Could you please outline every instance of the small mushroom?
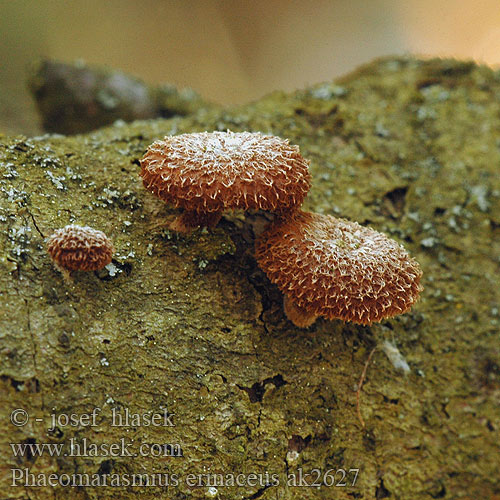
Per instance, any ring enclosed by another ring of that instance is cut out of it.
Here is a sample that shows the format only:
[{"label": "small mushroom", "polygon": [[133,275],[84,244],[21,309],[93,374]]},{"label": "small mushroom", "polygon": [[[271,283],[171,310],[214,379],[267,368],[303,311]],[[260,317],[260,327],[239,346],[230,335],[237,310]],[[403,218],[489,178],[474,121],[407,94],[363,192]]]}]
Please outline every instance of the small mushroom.
[{"label": "small mushroom", "polygon": [[95,271],[103,268],[111,262],[114,250],[112,242],[109,239],[102,231],[96,230],[90,227],[83,227],[71,224],[55,231],[47,240],[47,250],[58,269],[62,270],[64,275],[67,276],[69,271],[77,270],[90,271]]},{"label": "small mushroom", "polygon": [[291,219],[273,224],[256,240],[256,260],[269,278],[285,294],[284,307],[286,315],[296,326],[305,327],[310,325],[320,316],[330,319],[338,319],[366,325],[406,312],[414,304],[423,288],[420,284],[422,272],[417,262],[411,258],[401,245],[381,233],[353,222],[331,216],[298,211]]},{"label": "small mushroom", "polygon": [[172,230],[187,232],[199,226],[214,227],[220,219],[225,209],[260,209],[283,215],[299,208],[310,187],[310,177],[307,161],[301,155],[298,147],[279,137],[247,132],[238,133],[228,132],[206,132],[168,136],[151,144],[141,161],[141,175],[145,187],[168,204],[183,208],[184,212],[169,226]]}]

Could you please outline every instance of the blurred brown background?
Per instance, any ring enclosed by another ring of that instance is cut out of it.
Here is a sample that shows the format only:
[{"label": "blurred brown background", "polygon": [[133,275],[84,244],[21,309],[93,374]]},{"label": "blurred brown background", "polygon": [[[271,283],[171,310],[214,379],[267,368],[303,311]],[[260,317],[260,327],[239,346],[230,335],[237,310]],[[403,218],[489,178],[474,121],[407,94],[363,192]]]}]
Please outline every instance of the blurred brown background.
[{"label": "blurred brown background", "polygon": [[195,88],[204,98],[224,104],[244,103],[276,89],[292,90],[313,83],[334,78],[375,57],[399,53],[470,58],[493,65],[500,63],[500,0],[283,0],[192,0],[0,0],[0,132],[34,134],[40,131],[34,106],[25,86],[28,63],[41,56],[68,61],[81,58],[90,63],[106,64],[138,76],[151,83],[168,83]]}]

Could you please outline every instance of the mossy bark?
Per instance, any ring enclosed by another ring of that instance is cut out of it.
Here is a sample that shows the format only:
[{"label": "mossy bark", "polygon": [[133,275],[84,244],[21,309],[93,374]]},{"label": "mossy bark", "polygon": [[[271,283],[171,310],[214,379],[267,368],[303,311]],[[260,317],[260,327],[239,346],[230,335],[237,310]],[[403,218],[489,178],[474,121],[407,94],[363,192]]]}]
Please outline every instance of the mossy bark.
[{"label": "mossy bark", "polygon": [[[490,498],[499,494],[498,457],[500,453],[500,268],[500,73],[459,61],[399,59],[378,60],[335,83],[326,83],[292,94],[278,92],[239,109],[202,111],[189,117],[121,124],[83,136],[1,137],[1,198],[0,459],[2,466],[1,498],[63,499],[192,498],[251,499],[416,498]],[[217,129],[262,131],[289,138],[310,161],[314,182],[304,208],[346,217],[371,226],[401,241],[421,264],[424,272],[422,298],[410,313],[371,327],[319,320],[309,329],[297,329],[284,317],[280,293],[257,267],[253,255],[254,232],[263,221],[257,216],[225,216],[216,229],[178,237],[164,228],[176,215],[141,187],[138,162],[148,144],[163,135]],[[113,272],[75,274],[69,284],[53,266],[44,249],[43,235],[72,222],[104,230],[117,247]],[[96,474],[101,478],[129,474],[175,474],[179,483],[170,487],[12,487],[12,469],[28,469],[33,475]],[[85,437],[88,444],[129,443],[135,453],[143,443],[180,444],[183,457],[136,456],[84,456],[68,448],[72,439],[81,445]],[[301,472],[360,469],[353,487],[353,472],[346,474],[346,486],[294,487],[286,482]],[[167,407],[175,425],[112,427],[112,411],[160,415]],[[15,457],[10,443],[63,443],[66,456]],[[211,486],[189,486],[188,474],[240,475],[247,486]],[[59,425],[51,431],[51,415],[88,414],[100,407],[95,424]],[[398,348],[411,370],[405,376],[380,347],[386,340]],[[369,354],[376,345],[360,396],[360,412],[367,426],[363,428],[356,412],[356,388]],[[9,421],[14,409],[25,409],[30,418],[26,425],[16,426]],[[279,485],[267,485],[250,475],[267,473],[278,478]]]}]

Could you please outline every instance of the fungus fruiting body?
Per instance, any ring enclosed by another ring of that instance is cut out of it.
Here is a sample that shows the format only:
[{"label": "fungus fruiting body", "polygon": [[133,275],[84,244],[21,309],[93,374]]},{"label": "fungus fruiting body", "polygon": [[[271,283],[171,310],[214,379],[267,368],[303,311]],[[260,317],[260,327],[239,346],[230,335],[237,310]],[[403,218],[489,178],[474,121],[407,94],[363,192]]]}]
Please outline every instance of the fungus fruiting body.
[{"label": "fungus fruiting body", "polygon": [[287,140],[274,136],[248,132],[206,132],[168,136],[151,144],[141,161],[141,175],[145,187],[168,204],[185,209],[183,213],[170,227],[179,231],[188,231],[198,226],[214,227],[225,209],[259,209],[281,214],[293,212],[301,205],[310,187],[310,175],[308,169],[308,161],[301,156],[298,146],[290,145]]},{"label": "fungus fruiting body", "polygon": [[418,264],[400,244],[381,233],[353,222],[327,215],[299,211],[291,219],[273,224],[256,241],[256,257],[259,265],[285,295],[284,306],[288,318],[298,326],[303,327],[309,326],[320,316],[330,319],[340,319],[366,325],[406,312],[416,301],[422,288],[420,284],[421,270]]},{"label": "fungus fruiting body", "polygon": [[111,262],[114,249],[112,243],[106,235],[102,231],[96,230],[90,227],[83,227],[71,224],[57,230],[47,239],[47,250],[58,268],[68,271],[82,270],[85,271],[93,271],[102,269]]}]

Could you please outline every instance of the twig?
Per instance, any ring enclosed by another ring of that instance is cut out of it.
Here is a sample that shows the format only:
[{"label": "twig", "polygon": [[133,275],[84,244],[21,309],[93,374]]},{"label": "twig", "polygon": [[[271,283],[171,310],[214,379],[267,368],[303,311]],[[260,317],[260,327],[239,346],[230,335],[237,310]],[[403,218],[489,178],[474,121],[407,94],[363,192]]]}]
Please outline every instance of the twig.
[{"label": "twig", "polygon": [[362,417],[360,407],[360,395],[361,391],[366,375],[368,366],[375,351],[377,347],[376,345],[371,351],[364,366],[358,385],[356,396],[356,406],[358,418],[363,428],[365,428],[365,423]]}]

